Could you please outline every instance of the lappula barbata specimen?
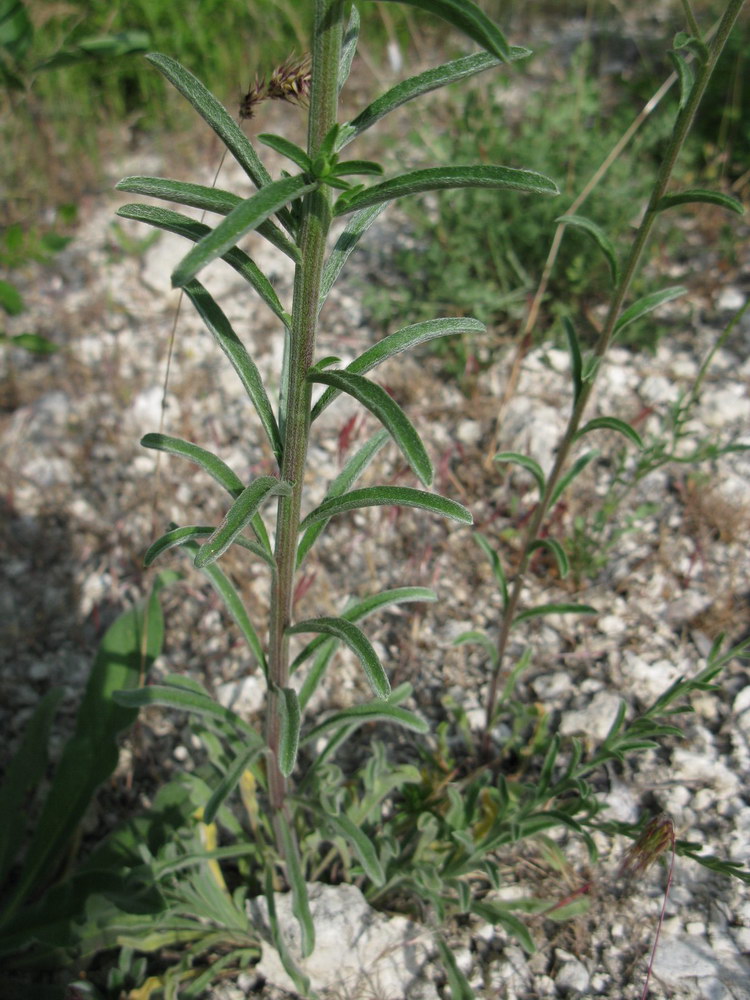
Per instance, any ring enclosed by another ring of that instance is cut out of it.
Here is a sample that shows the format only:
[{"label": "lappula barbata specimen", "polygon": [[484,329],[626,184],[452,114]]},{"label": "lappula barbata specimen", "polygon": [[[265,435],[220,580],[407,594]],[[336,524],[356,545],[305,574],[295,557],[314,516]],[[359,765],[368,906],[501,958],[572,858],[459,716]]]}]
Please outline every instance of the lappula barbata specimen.
[{"label": "lappula barbata specimen", "polygon": [[[437,318],[408,327],[381,340],[344,368],[315,351],[319,312],[352,251],[387,203],[415,193],[466,186],[511,189],[525,195],[555,195],[555,182],[533,171],[500,165],[453,166],[413,170],[381,181],[379,164],[341,155],[347,146],[401,105],[437,88],[523,57],[470,0],[403,0],[446,19],[485,50],[409,78],[389,90],[348,122],[337,122],[338,95],[347,79],[358,38],[358,9],[343,0],[316,0],[309,77],[305,62],[289,62],[266,82],[259,76],[243,101],[243,114],[253,114],[261,100],[279,97],[309,106],[306,149],[281,136],[264,134],[257,139],[289,160],[289,169],[275,180],[232,117],[189,71],[164,54],[148,57],[215,131],[258,190],[250,196],[156,177],[129,177],[118,188],[224,215],[214,229],[178,213],[145,205],[126,205],[119,214],[184,236],[196,244],[173,271],[172,282],[187,294],[236,371],[255,409],[257,422],[243,434],[264,434],[277,465],[275,473],[245,483],[222,460],[199,445],[162,434],[147,434],[142,444],[196,462],[228,492],[231,502],[221,525],[172,528],[149,548],[147,564],[175,545],[187,550],[227,604],[267,682],[266,726],[261,734],[184,677],[117,697],[126,705],[160,704],[193,712],[216,726],[232,754],[206,803],[203,818],[209,824],[248,773],[268,807],[259,810],[256,793],[242,797],[252,822],[256,857],[261,858],[272,933],[283,960],[303,993],[308,989],[283,947],[272,905],[277,868],[281,867],[292,892],[305,955],[315,946],[298,841],[303,816],[310,830],[344,842],[377,895],[393,888],[411,889],[443,913],[449,904],[510,926],[523,938],[523,925],[471,896],[473,874],[484,869],[495,882],[494,849],[554,825],[595,826],[596,802],[583,777],[603,761],[646,746],[673,731],[648,714],[627,726],[621,713],[599,752],[585,762],[579,745],[561,771],[558,738],[550,741],[537,784],[513,789],[487,767],[464,797],[450,787],[445,811],[431,794],[407,830],[408,809],[393,814],[392,835],[368,836],[365,819],[394,786],[414,783],[411,771],[389,784],[373,754],[372,779],[380,791],[362,806],[343,812],[343,791],[333,776],[332,754],[364,723],[381,720],[425,733],[424,720],[401,705],[412,692],[407,684],[391,692],[386,670],[358,622],[388,604],[435,599],[426,588],[404,587],[359,599],[340,614],[296,621],[293,616],[294,576],[331,518],[370,505],[405,505],[469,525],[472,516],[459,502],[431,493],[432,465],[418,433],[399,405],[368,374],[380,363],[409,348],[440,337],[483,329],[476,319]],[[572,320],[567,326],[573,379],[573,413],[549,476],[531,458],[510,452],[497,457],[523,466],[538,483],[539,497],[515,580],[509,586],[498,557],[484,541],[501,592],[503,611],[498,640],[478,639],[492,653],[484,753],[499,709],[525,659],[501,688],[510,629],[532,616],[592,609],[558,604],[519,609],[521,588],[533,553],[544,545],[565,572],[567,560],[563,547],[540,531],[546,514],[592,456],[589,452],[568,468],[571,447],[583,436],[603,428],[617,431],[639,447],[637,432],[614,416],[582,421],[597,372],[615,335],[626,325],[679,293],[671,288],[623,308],[654,221],[664,209],[701,199],[737,208],[733,200],[705,191],[667,192],[672,169],[715,61],[743,3],[732,0],[710,46],[691,34],[675,42],[683,90],[675,130],[647,211],[622,268],[612,240],[590,220],[577,216],[564,220],[590,234],[609,260],[615,292],[599,341],[588,358],[582,353]],[[251,310],[259,297],[277,318],[286,352],[278,400],[272,401],[249,351],[196,275],[218,257],[248,280]],[[308,510],[304,488],[308,444],[317,416],[342,393],[352,396],[384,425],[348,462],[319,505]],[[306,710],[338,643],[357,655],[376,699],[319,719],[306,719]],[[242,546],[270,568],[270,614],[266,630],[251,615],[217,561],[232,545]],[[256,232],[288,256],[296,265],[292,303],[282,304],[268,278],[237,244],[248,232]],[[370,460],[390,439],[422,487],[356,485]],[[708,682],[702,675],[668,692],[659,712],[669,716],[673,699]],[[298,747],[324,741],[307,772],[298,775]],[[316,634],[292,661],[290,636]],[[333,220],[347,220],[345,231],[331,246],[328,238]],[[264,515],[272,500],[276,505],[274,545]],[[303,666],[307,671],[299,691],[290,679]],[[325,387],[313,404],[313,386]]]},{"label": "lappula barbata specimen", "polygon": [[[348,123],[337,122],[339,91],[346,81],[357,44],[359,18],[356,7],[343,0],[316,0],[309,78],[304,63],[286,65],[266,83],[259,78],[242,105],[249,115],[263,98],[281,97],[309,103],[307,149],[280,136],[264,134],[258,140],[288,158],[291,171],[273,180],[256,151],[230,115],[190,72],[165,54],[148,57],[209,124],[258,190],[251,196],[155,177],[128,177],[117,188],[225,215],[214,229],[171,210],[127,204],[118,214],[181,234],[196,244],[173,271],[172,284],[183,289],[236,371],[256,411],[259,424],[242,433],[265,434],[277,464],[276,473],[245,483],[219,458],[199,445],[162,434],[148,434],[144,446],[179,455],[203,467],[229,494],[232,501],[220,526],[175,527],[153,544],[146,555],[147,564],[172,546],[188,547],[226,603],[267,681],[266,723],[263,735],[234,719],[245,740],[205,810],[208,823],[249,766],[253,768],[266,791],[277,850],[294,896],[306,954],[315,945],[290,804],[290,781],[301,743],[327,736],[324,758],[363,722],[381,719],[424,733],[424,720],[399,705],[411,693],[407,687],[391,693],[387,673],[357,621],[378,608],[396,602],[433,600],[436,596],[426,588],[406,587],[362,599],[339,615],[293,620],[294,575],[330,518],[370,505],[404,505],[470,525],[471,513],[457,501],[431,493],[432,465],[418,433],[399,405],[367,373],[393,355],[438,337],[483,329],[476,319],[439,318],[408,327],[381,340],[345,368],[315,353],[320,309],[352,250],[384,207],[397,198],[426,191],[467,186],[509,188],[530,195],[556,195],[555,182],[533,171],[498,164],[417,169],[375,183],[353,183],[352,177],[372,178],[383,172],[376,162],[342,157],[348,145],[404,103],[437,88],[525,56],[527,50],[510,47],[499,29],[469,0],[409,0],[450,22],[485,50],[412,77],[382,95]],[[249,308],[255,310],[258,296],[277,318],[286,353],[279,398],[274,405],[246,346],[197,277],[204,267],[219,256],[246,279],[251,289]],[[308,443],[315,419],[341,392],[352,396],[380,421],[384,428],[351,458],[318,507],[307,509],[304,488]],[[376,699],[310,725],[304,711],[328,661],[327,650],[341,642],[357,655]],[[266,640],[217,562],[231,545],[241,545],[267,564],[271,572],[270,616]],[[270,281],[237,243],[254,231],[288,255],[296,266],[291,307],[281,303]],[[158,703],[227,720],[234,716],[178,677],[166,684],[119,696],[128,705]],[[384,486],[356,488],[356,482],[375,453],[391,438],[422,487]],[[369,861],[375,854],[363,833],[340,817],[339,824],[371,879],[383,878]],[[290,635],[317,634],[290,663]],[[315,658],[300,693],[290,683],[291,673]],[[332,221],[340,217],[349,223],[333,246],[327,241]],[[276,502],[275,540],[272,544],[264,515],[270,501]],[[326,387],[313,405],[313,387]]]}]

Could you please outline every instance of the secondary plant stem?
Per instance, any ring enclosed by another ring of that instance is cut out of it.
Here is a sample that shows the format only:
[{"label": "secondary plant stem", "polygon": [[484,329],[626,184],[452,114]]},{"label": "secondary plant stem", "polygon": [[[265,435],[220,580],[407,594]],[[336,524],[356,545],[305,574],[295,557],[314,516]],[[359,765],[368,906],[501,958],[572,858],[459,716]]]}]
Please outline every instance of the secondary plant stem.
[{"label": "secondary plant stem", "polygon": [[[659,213],[659,203],[666,192],[673,171],[718,58],[745,0],[730,0],[727,6],[709,50],[708,58],[698,74],[685,104],[678,114],[673,131],[643,218],[637,230],[619,282],[614,292],[603,328],[593,351],[594,358],[602,360],[611,345],[622,309]],[[555,462],[546,482],[544,493],[528,525],[519,566],[504,609],[498,639],[498,656],[492,672],[487,701],[484,740],[485,751],[489,750],[490,736],[508,641],[533,551],[532,547],[548,511],[553,493],[568,459],[595,383],[598,367],[591,378],[584,382],[557,452]]]}]

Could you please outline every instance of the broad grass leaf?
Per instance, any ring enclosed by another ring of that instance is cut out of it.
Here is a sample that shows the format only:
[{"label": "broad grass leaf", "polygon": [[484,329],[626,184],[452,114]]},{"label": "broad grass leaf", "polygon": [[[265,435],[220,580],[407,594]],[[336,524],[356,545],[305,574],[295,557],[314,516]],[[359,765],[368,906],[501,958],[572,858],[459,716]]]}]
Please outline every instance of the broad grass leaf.
[{"label": "broad grass leaf", "polygon": [[466,524],[473,523],[472,514],[462,505],[453,500],[419,490],[404,487],[378,486],[351,491],[341,496],[325,501],[306,516],[301,525],[302,530],[317,522],[348,511],[369,506],[384,506],[397,505],[423,509]]},{"label": "broad grass leaf", "polygon": [[[382,119],[387,114],[413,99],[447,85],[454,83],[503,64],[503,60],[488,53],[476,53],[426,71],[399,83],[376,99],[350,122],[344,126],[340,148]],[[528,49],[513,46],[509,47],[509,61],[515,61],[532,55]]]},{"label": "broad grass leaf", "polygon": [[415,7],[436,15],[449,23],[500,60],[508,61],[511,55],[510,48],[503,34],[490,18],[471,0],[378,0],[378,2],[398,2]]},{"label": "broad grass leaf", "polygon": [[[452,317],[450,318],[439,318],[407,326],[385,337],[351,362],[345,370],[347,373],[364,374],[386,360],[422,343],[426,343],[441,337],[458,335],[466,333],[483,333],[487,327],[478,320],[470,317]],[[341,391],[331,387],[324,392],[312,409],[311,419],[314,420]]]},{"label": "broad grass leaf", "polygon": [[250,198],[240,202],[201,242],[195,245],[172,272],[172,287],[183,287],[195,277],[199,271],[213,260],[220,257],[244,236],[258,227],[282,207],[316,188],[318,183],[303,175],[285,178],[269,183]]},{"label": "broad grass leaf", "polygon": [[397,402],[378,384],[350,371],[313,372],[308,378],[312,382],[325,384],[348,394],[364,405],[386,428],[416,475],[425,486],[431,485],[433,476],[432,465],[422,442],[415,428]]},{"label": "broad grass leaf", "polygon": [[271,476],[262,476],[255,480],[242,491],[230,508],[221,523],[197,553],[194,563],[197,568],[202,569],[210,566],[228,549],[238,535],[249,525],[262,503],[273,496],[288,496],[291,492],[291,485]]},{"label": "broad grass leaf", "polygon": [[629,325],[664,304],[686,294],[687,290],[684,286],[671,286],[660,291],[648,294],[639,299],[624,311],[617,320],[614,330],[615,335],[619,334]]},{"label": "broad grass leaf", "polygon": [[491,165],[473,166],[436,167],[414,170],[351,194],[343,194],[334,205],[334,215],[342,215],[384,202],[427,191],[476,187],[516,190],[520,192],[553,195],[560,194],[554,181],[534,171]]},{"label": "broad grass leaf", "polygon": [[616,250],[610,238],[599,225],[586,217],[576,214],[569,214],[556,218],[556,223],[577,228],[589,235],[597,245],[607,260],[610,270],[613,285],[617,285],[619,274],[619,268]]},{"label": "broad grass leaf", "polygon": [[185,285],[184,290],[190,299],[212,335],[233,366],[257,412],[280,468],[282,461],[282,442],[278,426],[259,371],[234,331],[225,314],[200,282],[193,280]]},{"label": "broad grass leaf", "polygon": [[377,697],[384,700],[389,696],[391,689],[386,673],[373,647],[365,635],[356,625],[344,618],[324,616],[319,618],[305,620],[287,628],[287,634],[313,632],[335,637],[346,644],[359,658],[370,686]]},{"label": "broad grass leaf", "polygon": [[[177,234],[196,243],[206,236],[211,230],[209,226],[181,214],[154,206],[138,204],[129,204],[119,208],[116,214],[121,217],[146,223],[160,229]],[[246,253],[234,246],[220,258],[228,264],[250,284],[279,319],[289,326],[290,320],[269,280]]]}]

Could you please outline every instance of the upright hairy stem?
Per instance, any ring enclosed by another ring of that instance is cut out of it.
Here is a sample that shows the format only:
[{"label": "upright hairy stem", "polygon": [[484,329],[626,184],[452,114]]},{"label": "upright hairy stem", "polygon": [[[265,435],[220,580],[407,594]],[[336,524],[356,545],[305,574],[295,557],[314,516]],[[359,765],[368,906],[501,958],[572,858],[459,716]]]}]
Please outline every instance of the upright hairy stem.
[{"label": "upright hairy stem", "polygon": [[[642,221],[637,230],[618,285],[614,292],[603,328],[594,349],[594,358],[603,359],[612,343],[617,322],[659,213],[658,204],[666,192],[676,162],[692,125],[696,112],[718,59],[745,0],[729,0],[710,48],[708,59],[697,75],[688,99],[679,113]],[[522,558],[503,614],[498,640],[498,657],[491,678],[487,704],[484,740],[485,750],[489,749],[491,730],[510,632],[532,555],[531,546],[536,539],[549,507],[554,490],[566,464],[594,386],[595,378],[584,383],[557,452],[555,463],[546,483],[544,494],[529,523],[524,541]]]},{"label": "upright hairy stem", "polygon": [[[271,601],[269,651],[269,689],[267,725],[269,795],[274,812],[283,809],[286,793],[286,781],[278,766],[280,730],[278,691],[289,684],[289,658],[287,629],[291,622],[295,562],[308,438],[311,386],[305,379],[313,362],[321,278],[331,214],[331,189],[322,187],[304,197],[299,234],[300,263],[296,266],[291,328],[289,332],[289,353],[286,420],[283,430],[283,459],[281,478],[293,485],[291,494],[279,500],[275,554],[277,566]],[[337,78],[344,19],[344,0],[316,0],[313,34],[312,71],[308,135],[308,154],[314,158],[324,137],[336,122],[338,98]]]}]

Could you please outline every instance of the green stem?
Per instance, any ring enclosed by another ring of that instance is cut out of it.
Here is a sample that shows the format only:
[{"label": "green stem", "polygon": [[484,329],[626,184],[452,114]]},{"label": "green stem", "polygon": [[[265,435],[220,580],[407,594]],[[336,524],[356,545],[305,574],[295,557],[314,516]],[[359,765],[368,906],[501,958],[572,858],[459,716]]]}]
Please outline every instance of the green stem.
[{"label": "green stem", "polygon": [[[659,213],[658,205],[666,191],[677,160],[691,127],[698,107],[721,52],[745,0],[729,0],[709,50],[709,57],[697,77],[686,104],[678,114],[673,131],[642,221],[636,233],[619,283],[613,295],[605,322],[593,352],[595,358],[603,359],[612,343],[617,323]],[[497,700],[499,686],[510,633],[533,552],[530,547],[538,537],[542,523],[547,514],[553,492],[566,464],[595,383],[594,377],[584,383],[557,452],[553,468],[547,479],[544,494],[529,523],[525,537],[522,557],[503,613],[498,640],[498,656],[492,672],[487,701],[484,740],[485,751],[489,750],[490,736]]]},{"label": "green stem", "polygon": [[[331,214],[331,192],[323,187],[308,194],[303,200],[299,236],[300,262],[296,265],[291,328],[289,332],[289,357],[281,477],[293,486],[290,496],[279,498],[275,553],[277,569],[271,600],[269,650],[269,689],[266,732],[268,751],[268,777],[271,806],[277,812],[284,808],[288,785],[278,766],[280,732],[279,691],[289,684],[289,655],[287,629],[291,622],[295,564],[309,430],[311,386],[306,377],[313,363],[319,306],[320,286]],[[337,79],[344,19],[344,0],[316,0],[313,32],[311,89],[308,131],[308,154],[314,158],[324,137],[336,122],[338,95]]]}]

